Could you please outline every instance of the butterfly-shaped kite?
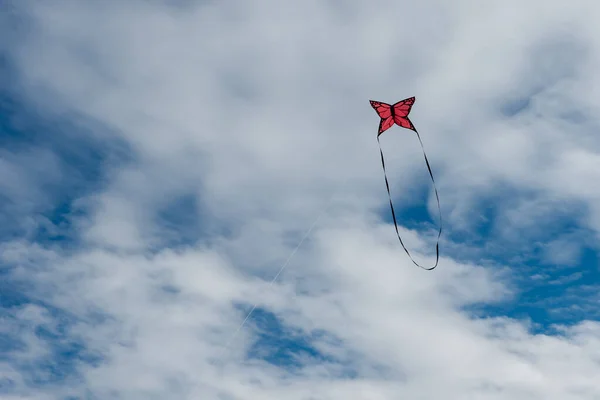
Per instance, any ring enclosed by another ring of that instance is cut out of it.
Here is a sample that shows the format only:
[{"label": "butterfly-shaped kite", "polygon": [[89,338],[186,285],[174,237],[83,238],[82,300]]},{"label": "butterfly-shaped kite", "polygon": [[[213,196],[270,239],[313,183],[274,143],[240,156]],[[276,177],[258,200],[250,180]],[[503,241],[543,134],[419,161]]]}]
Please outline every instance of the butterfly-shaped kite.
[{"label": "butterfly-shaped kite", "polygon": [[[437,267],[439,259],[439,241],[442,230],[442,221],[440,204],[437,190],[429,162],[426,155],[420,135],[408,117],[408,115],[415,101],[415,97],[410,97],[392,105],[377,101],[370,100],[371,105],[381,118],[377,136],[377,140],[379,145],[383,170],[393,219],[396,232],[399,240],[402,246],[414,264],[419,267],[428,270],[432,270]],[[418,264],[414,260],[405,246],[400,236],[397,222],[393,205],[385,167],[384,157],[379,138],[382,133],[394,125],[394,123],[404,128],[412,130],[416,133],[422,148],[425,160],[431,179],[433,183],[439,212],[440,224],[436,246],[436,261],[433,267],[426,268]]]}]

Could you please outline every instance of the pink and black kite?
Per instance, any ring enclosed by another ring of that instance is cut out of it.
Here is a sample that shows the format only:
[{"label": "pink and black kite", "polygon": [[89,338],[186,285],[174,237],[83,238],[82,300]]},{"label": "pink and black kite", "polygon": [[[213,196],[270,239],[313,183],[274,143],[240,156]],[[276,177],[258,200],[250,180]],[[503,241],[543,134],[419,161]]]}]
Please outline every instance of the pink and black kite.
[{"label": "pink and black kite", "polygon": [[[377,140],[379,145],[383,170],[393,219],[396,232],[399,240],[402,246],[414,264],[419,267],[426,270],[432,270],[437,267],[439,259],[439,242],[442,230],[442,220],[441,211],[438,193],[429,162],[426,155],[422,141],[418,132],[408,117],[408,115],[415,101],[415,97],[411,97],[391,105],[377,101],[370,100],[371,105],[381,118],[377,136]],[[399,234],[398,226],[393,205],[385,167],[385,163],[383,153],[379,139],[379,136],[385,131],[395,124],[404,128],[412,130],[416,133],[422,148],[425,160],[434,188],[438,207],[440,223],[436,246],[436,259],[435,264],[431,267],[427,268],[420,265],[414,260],[405,246]]]}]

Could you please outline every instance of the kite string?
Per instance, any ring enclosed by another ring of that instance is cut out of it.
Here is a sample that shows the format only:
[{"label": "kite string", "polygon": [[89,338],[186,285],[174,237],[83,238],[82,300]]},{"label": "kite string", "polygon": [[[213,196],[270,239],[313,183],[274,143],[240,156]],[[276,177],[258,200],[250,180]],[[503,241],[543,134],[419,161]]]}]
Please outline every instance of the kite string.
[{"label": "kite string", "polygon": [[380,142],[379,135],[377,137],[381,158],[385,181],[392,215],[397,236],[403,248],[413,263],[417,266],[425,270],[432,270],[437,267],[439,260],[439,242],[442,230],[442,216],[438,192],[428,158],[427,158],[423,143],[417,130],[413,127],[414,130],[419,140],[427,167],[433,184],[436,197],[439,215],[439,229],[436,244],[436,261],[433,267],[427,268],[422,266],[415,261],[406,247],[403,242],[399,232],[397,221],[390,191],[390,189],[386,172],[384,157]]},{"label": "kite string", "polygon": [[[335,197],[343,187],[345,187],[350,177],[347,177],[341,185],[333,192],[324,208],[318,215],[303,236],[297,245],[288,257],[287,259],[269,283],[268,286],[270,288],[287,267],[294,256],[304,242],[312,232],[320,220],[325,214],[333,202]],[[231,343],[239,333],[255,310],[258,306],[258,302],[253,305],[253,306],[226,344],[224,350],[228,349]]]}]

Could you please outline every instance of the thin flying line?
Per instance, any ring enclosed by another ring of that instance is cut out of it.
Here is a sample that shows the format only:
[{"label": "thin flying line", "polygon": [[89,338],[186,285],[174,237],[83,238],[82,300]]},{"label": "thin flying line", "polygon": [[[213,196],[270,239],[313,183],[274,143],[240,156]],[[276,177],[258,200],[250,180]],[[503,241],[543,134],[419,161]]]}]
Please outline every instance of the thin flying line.
[{"label": "thin flying line", "polygon": [[[349,178],[346,178],[344,182],[331,196],[326,206],[320,213],[306,232],[296,247],[291,253],[285,262],[274,277],[269,283],[268,287],[271,287],[286,268],[289,264],[295,254],[314,229],[320,220],[325,214],[328,210],[336,195],[346,184]],[[259,303],[256,303],[252,308],[225,346],[225,349],[227,349],[233,340],[245,325],[248,320],[254,311],[258,306]]]}]

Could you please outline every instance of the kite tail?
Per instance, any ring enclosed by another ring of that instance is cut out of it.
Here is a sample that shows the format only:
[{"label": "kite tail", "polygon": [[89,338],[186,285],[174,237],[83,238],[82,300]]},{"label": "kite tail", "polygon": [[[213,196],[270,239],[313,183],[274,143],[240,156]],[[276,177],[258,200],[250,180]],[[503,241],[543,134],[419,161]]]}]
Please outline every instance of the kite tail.
[{"label": "kite tail", "polygon": [[379,135],[377,138],[381,156],[382,166],[384,174],[386,186],[396,233],[401,245],[411,260],[416,266],[426,270],[432,270],[437,267],[439,260],[439,242],[442,231],[442,219],[441,210],[438,192],[429,162],[424,148],[423,143],[417,130],[413,128],[416,133],[420,143],[428,170],[433,184],[436,197],[439,214],[440,225],[436,245],[436,260],[434,266],[427,268],[422,266],[415,261],[401,239],[391,196],[390,189],[386,172],[384,157],[379,138]]}]

